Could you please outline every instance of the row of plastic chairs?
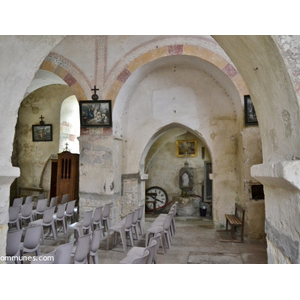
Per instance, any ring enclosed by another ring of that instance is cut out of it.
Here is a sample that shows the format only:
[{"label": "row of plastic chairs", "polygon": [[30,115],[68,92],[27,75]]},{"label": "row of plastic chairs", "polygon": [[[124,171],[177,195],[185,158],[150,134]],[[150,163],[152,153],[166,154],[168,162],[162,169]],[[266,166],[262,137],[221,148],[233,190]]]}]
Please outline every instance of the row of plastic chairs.
[{"label": "row of plastic chairs", "polygon": [[132,212],[128,213],[124,219],[111,227],[108,229],[106,250],[109,250],[110,238],[111,235],[113,235],[114,246],[117,242],[117,235],[119,234],[120,236],[124,252],[127,252],[127,234],[129,237],[131,246],[134,247],[133,236],[133,232],[134,232],[137,240],[140,240],[140,234],[143,235],[142,220],[144,212],[144,206],[140,206],[140,207],[136,209]]},{"label": "row of plastic chairs", "polygon": [[[15,225],[17,229],[20,229],[25,222],[32,222],[43,216],[46,209],[49,208],[56,207],[58,204],[59,196],[52,197],[48,207],[48,199],[38,199],[35,210],[33,207],[33,196],[27,196],[23,205],[23,197],[17,198],[14,199],[13,205],[9,207],[9,220],[8,224],[10,228]],[[63,200],[66,204],[69,200],[69,195],[63,195]],[[75,204],[74,206],[74,212],[75,210]]]},{"label": "row of plastic chairs", "polygon": [[8,232],[7,237],[6,256],[7,258],[11,257],[16,263],[21,263],[25,253],[35,253],[36,255],[31,263],[36,264],[68,264],[72,262],[76,264],[79,263],[92,263],[97,264],[99,263],[98,256],[98,251],[101,240],[101,229],[96,229],[92,234],[84,235],[79,238],[76,246],[74,246],[74,242],[63,244],[59,246],[53,251],[49,253],[41,255],[40,242],[43,229],[42,225],[36,225],[38,226],[29,227],[26,231],[23,243],[22,241],[23,229]]},{"label": "row of plastic chairs", "polygon": [[167,248],[171,248],[172,237],[175,235],[176,231],[175,216],[176,216],[177,208],[177,202],[175,202],[171,207],[169,212],[167,213],[169,214],[160,214],[152,223],[150,227],[151,228],[148,228],[146,232],[145,245],[146,247],[149,243],[149,239],[156,234],[159,233],[161,234],[161,245],[163,249],[163,254],[167,253]]},{"label": "row of plastic chairs", "polygon": [[[17,206],[22,207],[22,205],[32,203],[33,201],[34,195],[30,195],[25,197],[25,202],[24,199],[24,197],[19,197],[14,199],[13,202],[12,206]],[[58,206],[59,196],[54,196],[53,198],[52,196],[49,202],[49,207]],[[62,197],[61,204],[62,204],[66,203],[70,201],[70,195],[68,194],[64,194]],[[42,200],[46,198],[40,198],[40,196],[39,195],[37,202],[39,202],[39,200]],[[23,204],[23,200],[24,202]],[[48,204],[48,201],[47,202]]]},{"label": "row of plastic chairs", "polygon": [[79,237],[76,244],[74,241],[58,246],[55,250],[51,252],[46,254],[40,255],[33,261],[30,263],[37,264],[68,264],[72,263],[77,264],[85,264],[90,263],[99,264],[98,251],[102,237],[102,231],[99,227],[93,231],[93,232]]},{"label": "row of plastic chairs", "polygon": [[80,221],[74,222],[68,225],[66,231],[66,242],[68,241],[69,235],[70,232],[74,232],[75,237],[77,240],[77,237],[81,236],[85,233],[90,233],[94,231],[97,227],[102,230],[102,237],[104,237],[104,230],[108,231],[109,225],[109,220],[111,204],[107,204],[103,207],[104,206],[96,207],[95,209],[89,210],[85,212],[82,220]]}]

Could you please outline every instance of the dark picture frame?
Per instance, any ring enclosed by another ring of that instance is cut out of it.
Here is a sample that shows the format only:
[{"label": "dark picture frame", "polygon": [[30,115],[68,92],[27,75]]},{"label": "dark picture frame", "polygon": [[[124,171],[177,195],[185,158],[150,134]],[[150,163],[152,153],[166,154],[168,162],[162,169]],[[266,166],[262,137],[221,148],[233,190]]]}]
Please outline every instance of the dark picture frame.
[{"label": "dark picture frame", "polygon": [[44,125],[38,124],[40,125],[32,125],[32,138],[33,142],[44,142],[51,141],[53,140],[52,133],[52,124],[42,124]]},{"label": "dark picture frame", "polygon": [[244,103],[245,121],[245,125],[258,125],[258,122],[254,106],[252,101],[250,95],[245,95],[244,98]]},{"label": "dark picture frame", "polygon": [[80,119],[81,127],[112,127],[112,117],[111,100],[98,100],[94,101],[79,101],[80,113]]}]

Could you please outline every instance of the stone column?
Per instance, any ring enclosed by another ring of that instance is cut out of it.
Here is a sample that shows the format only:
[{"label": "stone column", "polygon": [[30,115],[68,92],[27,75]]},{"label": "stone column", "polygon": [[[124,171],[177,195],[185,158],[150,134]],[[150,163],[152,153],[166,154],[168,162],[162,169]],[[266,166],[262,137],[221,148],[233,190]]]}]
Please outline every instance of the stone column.
[{"label": "stone column", "polygon": [[0,263],[5,263],[4,258],[6,254],[6,241],[8,225],[7,225],[9,218],[8,210],[9,206],[9,202],[10,186],[15,179],[20,176],[20,172],[19,168],[15,168],[10,166],[2,166],[0,169]]}]

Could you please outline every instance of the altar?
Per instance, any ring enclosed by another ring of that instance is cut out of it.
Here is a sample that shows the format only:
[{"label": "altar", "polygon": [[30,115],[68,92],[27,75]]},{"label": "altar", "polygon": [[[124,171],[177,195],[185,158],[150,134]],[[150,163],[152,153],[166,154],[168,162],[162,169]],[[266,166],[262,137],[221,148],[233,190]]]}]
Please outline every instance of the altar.
[{"label": "altar", "polygon": [[199,216],[199,211],[201,203],[201,199],[197,197],[186,197],[176,196],[172,199],[174,203],[177,202],[177,215],[180,216]]}]

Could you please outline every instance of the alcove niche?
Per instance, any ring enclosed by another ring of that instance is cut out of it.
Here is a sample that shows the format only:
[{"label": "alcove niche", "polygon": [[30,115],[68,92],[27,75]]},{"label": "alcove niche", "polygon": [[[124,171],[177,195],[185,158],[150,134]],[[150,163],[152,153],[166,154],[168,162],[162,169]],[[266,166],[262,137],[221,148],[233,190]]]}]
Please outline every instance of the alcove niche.
[{"label": "alcove niche", "polygon": [[[179,172],[187,160],[189,166],[193,171],[193,189],[190,193],[202,197],[203,202],[206,196],[211,203],[211,189],[208,194],[205,187],[207,185],[206,168],[208,163],[211,163],[211,156],[203,141],[192,133],[182,128],[177,127],[168,130],[157,139],[149,150],[145,160],[145,173],[148,174],[148,179],[146,182],[146,190],[151,187],[158,186],[165,190],[168,196],[168,201],[171,201],[173,197],[180,196],[182,191],[179,186]],[[196,144],[195,155],[182,156],[178,151],[178,141],[195,141]]]}]

